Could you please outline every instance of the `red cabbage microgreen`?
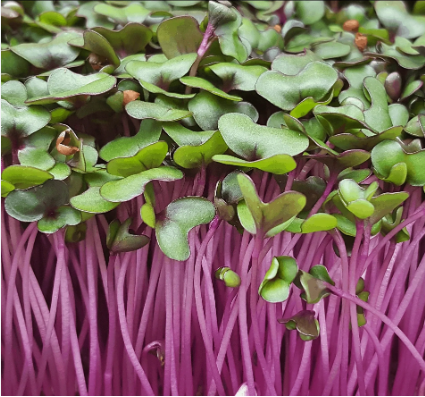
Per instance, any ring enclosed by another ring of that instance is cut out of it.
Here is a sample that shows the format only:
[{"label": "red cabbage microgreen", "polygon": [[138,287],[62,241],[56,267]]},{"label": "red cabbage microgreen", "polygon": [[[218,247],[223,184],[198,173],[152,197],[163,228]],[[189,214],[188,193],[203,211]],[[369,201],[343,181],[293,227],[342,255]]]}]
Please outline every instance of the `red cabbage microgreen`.
[{"label": "red cabbage microgreen", "polygon": [[16,1],[2,2],[2,231],[2,392],[13,395],[425,395],[425,296],[421,288],[425,278],[425,76],[425,9],[422,1],[341,2],[337,1]]}]

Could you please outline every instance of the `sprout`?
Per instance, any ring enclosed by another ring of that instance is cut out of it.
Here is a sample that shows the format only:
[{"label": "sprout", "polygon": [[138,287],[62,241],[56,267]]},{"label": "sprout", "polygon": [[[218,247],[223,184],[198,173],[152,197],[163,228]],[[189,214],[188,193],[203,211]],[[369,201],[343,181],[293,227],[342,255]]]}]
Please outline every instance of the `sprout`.
[{"label": "sprout", "polygon": [[2,327],[2,391],[8,395],[424,395],[425,300],[421,293],[425,270],[425,108],[424,104],[425,22],[423,2],[383,1],[368,2],[282,1],[7,1],[2,4]]}]

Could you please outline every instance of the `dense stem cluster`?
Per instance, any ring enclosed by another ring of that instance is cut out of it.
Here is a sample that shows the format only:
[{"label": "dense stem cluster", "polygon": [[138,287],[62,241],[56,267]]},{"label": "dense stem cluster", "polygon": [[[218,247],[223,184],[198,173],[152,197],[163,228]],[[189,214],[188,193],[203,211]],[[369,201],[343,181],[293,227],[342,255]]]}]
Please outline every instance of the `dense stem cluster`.
[{"label": "dense stem cluster", "polygon": [[[12,218],[4,215],[2,232],[4,353],[8,359],[4,371],[3,388],[9,394],[73,394],[76,386],[79,394],[150,395],[234,394],[245,388],[249,394],[324,394],[418,394],[423,386],[425,336],[423,325],[425,302],[421,291],[425,270],[424,241],[425,210],[419,188],[410,188],[411,197],[405,205],[405,221],[385,237],[378,235],[369,239],[367,223],[358,221],[358,233],[349,257],[342,237],[339,231],[300,235],[285,232],[268,239],[238,233],[231,225],[216,219],[208,226],[199,226],[188,235],[192,256],[184,263],[167,259],[156,245],[154,235],[149,246],[141,250],[119,254],[109,253],[103,242],[108,231],[104,215],[89,220],[87,238],[78,243],[64,245],[64,234],[59,232],[49,237],[39,234],[33,224],[24,229]],[[267,303],[258,296],[258,288],[272,258],[283,254],[294,256],[301,271],[319,263],[324,264],[338,287],[327,286],[335,294],[315,304],[307,304],[300,300],[298,287],[293,286],[288,300],[282,303]],[[317,340],[305,342],[276,321],[305,309],[314,311],[320,322],[320,336]],[[205,191],[195,184],[196,178],[176,182],[173,187],[165,183],[157,183],[154,188],[165,203],[177,195],[190,195],[195,189],[212,199],[216,177],[207,173]],[[271,174],[255,172],[252,176],[265,202],[271,201],[281,190]],[[240,275],[242,285],[237,289],[228,288],[213,276],[216,268],[225,265]],[[357,298],[352,280],[362,277],[370,296],[368,304]],[[119,208],[118,217],[123,222],[141,202],[139,197]],[[395,245],[390,238],[405,225],[412,240]],[[360,303],[365,309],[367,324],[358,328],[356,309]],[[142,222],[135,220],[134,228]]]}]

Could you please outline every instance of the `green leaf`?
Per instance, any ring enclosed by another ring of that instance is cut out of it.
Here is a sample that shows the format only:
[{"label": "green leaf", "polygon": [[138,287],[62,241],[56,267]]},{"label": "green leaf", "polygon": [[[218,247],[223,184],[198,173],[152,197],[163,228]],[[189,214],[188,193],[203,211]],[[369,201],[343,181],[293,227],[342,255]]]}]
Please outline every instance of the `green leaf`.
[{"label": "green leaf", "polygon": [[20,77],[24,77],[28,76],[29,72],[30,65],[28,61],[22,57],[16,54],[10,49],[6,49],[1,51],[1,71],[2,75],[7,74],[11,76]]},{"label": "green leaf", "polygon": [[421,138],[425,136],[425,115],[420,115],[413,117],[407,124],[407,125],[404,130],[411,135],[418,137],[422,137]]},{"label": "green leaf", "polygon": [[221,117],[218,124],[219,129],[226,143],[233,152],[248,161],[254,161],[260,159],[264,159],[279,154],[284,154],[292,156],[302,153],[308,146],[308,138],[298,131],[287,129],[279,129],[262,126],[255,124],[248,116],[236,113],[231,113]]},{"label": "green leaf", "polygon": [[317,279],[324,281],[332,285],[335,285],[335,283],[330,277],[326,267],[322,265],[314,265],[309,271],[310,274]]},{"label": "green leaf", "polygon": [[376,13],[381,23],[388,29],[392,31],[397,35],[408,39],[417,37],[425,33],[425,18],[423,17],[410,15],[406,9],[406,5],[401,1],[376,1],[374,5]]},{"label": "green leaf", "polygon": [[198,77],[187,76],[181,78],[180,81],[184,84],[191,87],[201,89],[209,92],[222,98],[234,101],[242,101],[241,97],[233,95],[230,95],[214,86],[213,84],[206,80]]},{"label": "green leaf", "polygon": [[332,42],[318,43],[312,46],[314,53],[319,57],[324,60],[343,57],[349,54],[351,50],[350,45],[345,44],[335,41]]},{"label": "green leaf", "polygon": [[100,195],[100,187],[91,187],[81,194],[73,197],[70,200],[71,206],[80,211],[88,213],[103,213],[108,212],[116,207],[120,204],[107,201]]},{"label": "green leaf", "polygon": [[92,30],[88,30],[83,33],[83,39],[79,37],[75,39],[68,41],[71,46],[82,48],[89,51],[92,53],[97,55],[101,58],[107,60],[101,64],[109,64],[114,66],[114,69],[120,65],[120,60],[116,54],[113,48],[109,42],[104,36],[97,32]]},{"label": "green leaf", "polygon": [[1,180],[1,197],[6,197],[11,191],[15,190],[15,186],[11,183],[7,181],[3,180]]},{"label": "green leaf", "polygon": [[306,25],[311,25],[320,20],[324,16],[325,12],[325,5],[324,1],[295,1],[295,8],[296,16]]},{"label": "green leaf", "polygon": [[297,275],[298,267],[294,258],[287,256],[273,257],[269,270],[266,273],[258,291],[261,297],[268,302],[273,303],[283,302],[288,298],[289,294],[290,285]]},{"label": "green leaf", "polygon": [[121,224],[118,220],[113,221],[110,225],[108,233],[107,246],[110,251],[115,253],[124,252],[128,252],[140,249],[149,243],[150,239],[143,235],[136,235],[129,233],[129,228],[132,222],[131,217]]},{"label": "green leaf", "polygon": [[274,71],[269,71],[262,74],[259,78],[256,85],[257,93],[278,107],[284,110],[293,110],[302,100],[310,97],[317,102],[324,98],[328,93],[337,80],[338,75],[334,69],[328,65],[320,62],[310,62],[304,69],[294,76],[286,76]]},{"label": "green leaf", "polygon": [[286,319],[279,319],[278,322],[286,325],[287,330],[297,330],[299,334],[300,338],[306,341],[313,340],[319,337],[320,329],[319,323],[315,318],[315,312],[311,310],[302,310],[295,315],[290,318]]},{"label": "green leaf", "polygon": [[295,76],[310,63],[317,61],[322,62],[321,58],[311,51],[307,49],[304,53],[293,55],[295,54],[287,54],[285,53],[280,55],[273,60],[271,67],[272,70],[279,72],[285,75]]},{"label": "green leaf", "polygon": [[143,204],[140,210],[140,214],[143,221],[145,223],[151,228],[155,228],[156,222],[156,215],[153,207],[150,203],[147,203]]},{"label": "green leaf", "polygon": [[371,199],[371,204],[374,206],[375,210],[373,214],[370,219],[371,224],[374,224],[380,220],[385,216],[393,212],[393,210],[402,204],[409,196],[409,194],[405,192],[396,192],[394,193],[384,193],[378,196]]},{"label": "green leaf", "polygon": [[258,119],[259,115],[254,106],[247,102],[236,102],[224,99],[204,91],[202,91],[189,101],[188,106],[189,110],[191,111],[196,122],[203,130],[218,130],[218,121],[220,117],[228,113],[240,113],[248,115],[255,123]]},{"label": "green leaf", "polygon": [[27,98],[27,91],[24,84],[16,80],[12,80],[5,83],[1,85],[1,99],[6,100],[10,104],[14,106],[24,106],[24,103]]},{"label": "green leaf", "polygon": [[38,148],[27,146],[18,151],[18,156],[20,164],[24,166],[31,166],[46,171],[51,169],[55,164],[55,160],[50,154],[46,152],[44,148]]},{"label": "green leaf", "polygon": [[203,35],[200,30],[196,19],[188,15],[184,15],[165,20],[159,25],[156,33],[157,35],[158,41],[164,54],[170,59],[177,57],[184,54],[196,53],[202,41]]},{"label": "green leaf", "polygon": [[[425,57],[421,55],[411,56],[413,55],[407,55],[399,51],[398,50],[396,45],[387,45],[383,43],[379,43],[379,57],[386,59],[388,58],[396,61],[402,68],[416,70],[422,68],[425,61]],[[375,53],[363,53],[367,56]]]},{"label": "green leaf", "polygon": [[1,126],[1,135],[13,140],[17,140],[30,135],[47,125],[50,120],[50,113],[45,109],[39,106],[16,108],[3,99],[1,101],[1,117],[2,121]]},{"label": "green leaf", "polygon": [[349,133],[343,133],[330,137],[329,141],[337,147],[343,150],[356,149],[372,150],[378,143],[384,140],[394,140],[401,135],[403,128],[401,127],[392,127],[376,135],[366,136],[360,133],[356,135]]},{"label": "green leaf", "polygon": [[205,143],[197,146],[181,146],[174,152],[173,159],[178,165],[184,168],[197,168],[208,165],[212,160],[215,155],[223,153],[229,148],[224,141],[219,131],[216,131],[209,134],[209,139],[207,139]]},{"label": "green leaf", "polygon": [[102,26],[108,28],[113,28],[115,24],[111,21],[105,16],[101,15],[94,11],[96,5],[102,3],[99,1],[88,1],[80,5],[77,11],[76,16],[82,17],[86,19],[86,24],[85,24],[87,28],[92,28]]},{"label": "green leaf", "polygon": [[43,185],[37,186],[27,190],[14,190],[5,198],[5,209],[8,214],[18,220],[24,222],[31,222],[40,220],[43,216],[48,215],[57,210],[57,208],[68,203],[69,199],[68,188],[65,183],[58,181],[46,181]]},{"label": "green leaf", "polygon": [[139,131],[135,136],[129,137],[123,137],[117,138],[109,142],[99,151],[99,155],[103,160],[108,161],[118,157],[129,157],[134,155],[141,149],[155,142],[157,142],[160,136],[162,128],[160,123],[154,120],[146,119],[141,122]]},{"label": "green leaf", "polygon": [[364,115],[365,121],[371,128],[378,132],[381,132],[393,126],[389,113],[387,98],[385,89],[378,79],[371,77],[366,77],[363,84],[369,95],[371,99],[371,105],[368,110],[364,111]]},{"label": "green leaf", "polygon": [[416,80],[409,83],[404,87],[400,100],[405,100],[416,92],[423,86],[423,82],[418,80]]},{"label": "green leaf", "polygon": [[386,140],[381,142],[372,149],[371,155],[373,167],[380,178],[394,183],[400,185],[406,182],[414,186],[421,186],[425,184],[425,150],[421,150],[410,153],[404,150],[399,140],[392,141]]},{"label": "green leaf", "polygon": [[69,224],[66,228],[65,237],[65,241],[71,243],[75,243],[84,240],[86,236],[87,226],[85,222],[81,223],[78,223],[80,224],[73,226],[69,226]]},{"label": "green leaf", "polygon": [[127,201],[142,194],[143,194],[146,185],[150,182],[154,180],[169,182],[183,178],[183,172],[172,167],[160,167],[138,173],[116,181],[109,182],[102,186],[100,192],[103,198],[111,202],[120,202]]},{"label": "green leaf", "polygon": [[311,216],[302,223],[301,227],[302,233],[311,233],[321,231],[325,231],[334,229],[337,225],[337,221],[335,217],[331,215],[324,213],[319,213]]},{"label": "green leaf", "polygon": [[44,104],[56,103],[56,101],[84,95],[98,95],[109,91],[116,83],[116,78],[105,73],[97,73],[85,76],[73,72],[65,68],[60,68],[52,72],[48,80],[48,88],[50,95],[31,99],[26,103],[46,105]]},{"label": "green leaf", "polygon": [[34,66],[41,69],[50,70],[64,66],[75,60],[79,54],[80,50],[67,44],[69,43],[67,42],[80,36],[80,34],[75,32],[62,32],[50,41],[41,43],[31,43],[19,44],[10,48],[13,52],[26,60]]},{"label": "green leaf", "polygon": [[364,121],[364,116],[362,111],[356,106],[352,105],[347,105],[338,107],[334,107],[319,105],[314,110],[314,115],[326,131],[328,135],[332,136],[342,132],[348,132],[362,128],[368,128]]},{"label": "green leaf", "polygon": [[58,161],[53,167],[48,170],[50,174],[52,174],[55,180],[63,180],[67,178],[71,174],[71,170],[69,166],[63,163],[59,162]]},{"label": "green leaf", "polygon": [[223,90],[226,92],[233,90],[250,91],[255,91],[255,85],[260,75],[267,71],[267,68],[260,66],[244,66],[233,63],[217,63],[210,66],[210,68],[223,82]]},{"label": "green leaf", "polygon": [[209,2],[209,11],[210,23],[215,27],[214,34],[218,38],[222,54],[234,57],[238,62],[242,63],[247,59],[249,54],[248,49],[241,41],[238,35],[238,28],[241,26],[242,18],[239,12],[234,7],[230,8],[215,2]]},{"label": "green leaf", "polygon": [[139,3],[132,3],[125,7],[115,7],[111,5],[103,3],[99,4],[95,5],[94,10],[97,13],[111,19],[115,22],[119,24],[124,25],[129,22],[143,23],[149,14],[151,12]]},{"label": "green leaf", "polygon": [[61,206],[54,211],[50,214],[46,216],[39,220],[37,224],[39,231],[44,233],[51,234],[68,225],[73,226],[78,225],[81,221],[81,216],[80,212],[68,206]]},{"label": "green leaf", "polygon": [[107,165],[107,171],[111,174],[125,177],[145,171],[149,169],[159,167],[162,163],[168,151],[168,147],[167,143],[163,141],[159,141],[143,148],[134,156],[130,157],[120,157],[112,159]]},{"label": "green leaf", "polygon": [[239,287],[239,286],[241,282],[239,275],[228,267],[221,267],[217,269],[215,273],[215,277],[220,280],[224,281],[226,287],[234,288]]},{"label": "green leaf", "polygon": [[[287,221],[296,215],[304,208],[306,201],[305,196],[297,192],[290,191],[283,193],[269,203],[263,203],[258,196],[254,185],[251,179],[246,175],[242,174],[238,174],[237,179],[247,207],[253,219],[255,226],[255,234],[259,233],[267,235],[268,232],[277,226]],[[252,226],[249,231],[252,233],[253,229]],[[239,214],[239,204],[238,206],[238,216]]]},{"label": "green leaf", "polygon": [[299,272],[299,281],[303,290],[304,290],[305,296],[301,296],[306,299],[306,302],[311,304],[320,302],[319,301],[330,294],[323,281],[308,273],[301,270]]},{"label": "green leaf", "polygon": [[2,179],[12,184],[17,189],[27,189],[44,183],[50,179],[53,179],[53,177],[49,172],[32,167],[28,166],[20,165],[13,165],[6,168],[2,173]]},{"label": "green leaf", "polygon": [[347,98],[355,98],[361,101],[362,106],[363,106],[362,110],[369,108],[370,104],[369,100],[366,97],[363,90],[363,82],[366,77],[375,77],[376,73],[374,69],[369,65],[361,65],[345,69],[343,73],[345,78],[349,84],[349,88],[343,91],[339,94],[338,99],[341,104],[345,104],[345,100],[346,101],[350,100]]},{"label": "green leaf", "polygon": [[169,258],[180,261],[184,261],[188,259],[190,255],[190,250],[188,242],[188,234],[191,229],[201,224],[207,224],[212,220],[215,214],[215,209],[211,202],[206,199],[199,197],[184,197],[176,200],[169,204],[165,210],[158,214],[155,228],[157,241],[160,248]]},{"label": "green leaf", "polygon": [[121,29],[113,30],[103,27],[95,27],[93,30],[105,37],[119,57],[123,58],[129,55],[136,54],[145,50],[145,48],[152,38],[152,31],[147,27],[139,23],[129,23]]},{"label": "green leaf", "polygon": [[130,116],[137,119],[152,119],[163,122],[176,121],[190,116],[193,114],[189,111],[175,109],[168,107],[162,106],[155,103],[151,103],[140,101],[132,101],[126,105],[125,109]]}]

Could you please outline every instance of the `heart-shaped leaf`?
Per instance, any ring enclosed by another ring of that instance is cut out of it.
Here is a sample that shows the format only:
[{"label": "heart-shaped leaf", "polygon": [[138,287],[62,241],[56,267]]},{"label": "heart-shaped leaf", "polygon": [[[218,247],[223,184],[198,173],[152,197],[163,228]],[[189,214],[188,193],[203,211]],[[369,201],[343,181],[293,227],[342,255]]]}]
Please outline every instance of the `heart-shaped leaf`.
[{"label": "heart-shaped leaf", "polygon": [[292,156],[302,153],[308,146],[308,138],[300,132],[288,129],[279,129],[262,126],[256,124],[248,116],[236,113],[231,113],[221,117],[218,124],[219,129],[226,143],[232,151],[241,157],[249,161],[254,161],[260,159],[264,159],[279,154],[286,154]]},{"label": "heart-shaped leaf", "polygon": [[303,70],[309,63],[317,61],[321,62],[321,58],[319,57],[313,52],[307,49],[304,53],[298,54],[287,54],[285,53],[280,55],[273,60],[271,67],[272,70],[279,72],[285,75],[294,76]]},{"label": "heart-shaped leaf", "polygon": [[185,15],[168,19],[164,21],[158,26],[157,33],[157,38],[162,50],[169,60],[183,54],[196,53],[202,40],[203,36],[199,28],[198,22],[191,16]]},{"label": "heart-shaped leaf", "polygon": [[86,50],[90,51],[90,53],[95,54],[103,60],[102,65],[113,65],[116,69],[120,64],[120,60],[116,54],[114,49],[106,38],[101,34],[92,30],[88,30],[83,33],[83,38],[79,38],[71,40],[68,43],[72,46],[82,48]]},{"label": "heart-shaped leaf", "polygon": [[80,212],[68,206],[61,206],[47,215],[40,219],[37,224],[39,231],[49,234],[55,233],[56,231],[69,225],[74,226],[81,222],[81,216]]},{"label": "heart-shaped leaf", "polygon": [[360,133],[356,135],[347,133],[340,134],[330,137],[330,142],[339,148],[343,150],[356,149],[360,149],[371,150],[380,142],[384,140],[394,140],[399,137],[403,129],[402,127],[392,127],[376,135],[366,136]]},{"label": "heart-shaped leaf", "polygon": [[187,74],[196,58],[196,53],[192,53],[179,56],[163,63],[136,61],[129,62],[126,67],[127,72],[138,80],[143,87],[150,92],[169,96],[173,96],[177,98],[184,98],[189,97],[182,94],[175,94],[171,92],[168,92],[170,84],[174,81]]},{"label": "heart-shaped leaf", "polygon": [[376,13],[380,21],[385,27],[399,36],[406,38],[415,38],[425,33],[425,18],[421,16],[414,16],[408,13],[405,3],[402,1],[379,1],[374,4]]},{"label": "heart-shaped leaf", "polygon": [[162,163],[168,151],[168,147],[167,143],[163,141],[159,141],[143,148],[135,155],[131,157],[120,157],[112,159],[107,166],[107,171],[111,174],[125,177],[145,171],[149,169],[159,167]]},{"label": "heart-shaped leaf", "polygon": [[[323,281],[327,282],[330,278],[326,271],[327,277],[323,280],[323,276],[322,272],[318,272],[314,275],[300,270],[299,273],[299,282],[301,287],[304,291],[304,294],[302,296],[306,301],[308,303],[317,303],[323,298],[330,294]],[[326,270],[324,266],[321,267]]]},{"label": "heart-shaped leaf", "polygon": [[295,315],[290,318],[286,319],[279,319],[278,322],[285,325],[288,330],[297,330],[301,339],[305,341],[313,340],[319,337],[320,329],[319,323],[315,318],[315,312],[311,310],[302,310]]},{"label": "heart-shaped leaf", "polygon": [[341,92],[338,97],[339,102],[342,104],[348,101],[348,98],[355,98],[359,100],[363,107],[360,109],[367,109],[370,105],[369,101],[364,94],[363,87],[363,82],[366,77],[375,77],[376,73],[374,69],[369,65],[361,65],[350,68],[344,69],[344,76],[349,84],[349,88]]},{"label": "heart-shaped leaf", "polygon": [[351,105],[347,105],[338,107],[334,107],[319,105],[314,110],[314,114],[316,118],[330,136],[343,132],[348,132],[362,128],[368,128],[364,121],[364,116],[362,111],[357,106]]},{"label": "heart-shaped leaf", "polygon": [[6,168],[2,173],[2,179],[12,184],[15,188],[20,189],[27,189],[44,183],[50,179],[53,179],[53,177],[49,172],[32,167],[28,166],[20,165],[13,165]]},{"label": "heart-shaped leaf", "polygon": [[80,211],[88,213],[103,213],[108,212],[113,209],[117,207],[119,203],[110,202],[104,199],[100,194],[100,187],[96,186],[95,187],[91,187],[80,195],[75,196],[70,199],[71,206]]},{"label": "heart-shaped leaf", "polygon": [[24,103],[27,98],[27,91],[25,85],[20,82],[16,80],[12,80],[5,83],[1,85],[1,99],[6,100],[10,104],[14,106],[20,107],[24,106]]},{"label": "heart-shaped leaf", "polygon": [[274,71],[269,71],[262,74],[257,81],[256,86],[257,93],[278,107],[284,110],[292,110],[304,99],[310,97],[317,102],[325,97],[337,80],[338,75],[334,69],[328,65],[320,62],[311,62],[295,76],[286,76]]},{"label": "heart-shaped leaf", "polygon": [[259,115],[254,106],[247,102],[238,102],[227,100],[204,91],[202,91],[189,101],[188,106],[189,110],[191,111],[196,122],[203,130],[218,130],[218,121],[220,117],[228,113],[240,113],[248,115],[255,123],[258,119]]},{"label": "heart-shaped leaf", "polygon": [[324,16],[325,12],[325,5],[324,1],[304,1],[302,2],[295,2],[295,8],[296,16],[306,25],[311,25],[320,20]]},{"label": "heart-shaped leaf", "polygon": [[206,131],[198,134],[203,135],[202,140],[206,141],[198,145],[189,145],[181,146],[174,152],[173,159],[178,165],[184,168],[197,168],[208,165],[212,160],[215,155],[223,153],[229,148],[224,141],[219,131]]},{"label": "heart-shaped leaf", "polygon": [[162,128],[160,123],[154,120],[146,119],[141,122],[139,131],[135,136],[129,137],[123,137],[117,138],[109,142],[99,151],[99,155],[103,160],[108,161],[118,157],[129,157],[134,155],[141,149],[155,142],[157,142],[160,136]]},{"label": "heart-shaped leaf", "polygon": [[222,87],[225,92],[233,90],[250,91],[255,90],[255,85],[260,75],[267,71],[267,68],[260,66],[248,66],[238,65],[234,63],[217,63],[210,66],[210,69],[224,82]]},{"label": "heart-shaped leaf", "polygon": [[44,216],[51,216],[59,207],[68,203],[69,199],[68,187],[65,183],[58,181],[46,181],[43,185],[37,186],[27,190],[15,190],[9,193],[5,200],[5,209],[8,214],[18,220],[24,222],[31,222],[40,220]]},{"label": "heart-shaped leaf", "polygon": [[121,224],[118,220],[114,220],[109,226],[108,234],[107,239],[107,246],[110,251],[115,253],[124,252],[128,252],[140,249],[149,243],[150,239],[143,235],[137,235],[129,233],[129,228],[132,222],[131,217]]},{"label": "heart-shaped leaf", "polygon": [[46,126],[50,120],[50,113],[45,109],[39,106],[16,108],[8,103],[5,99],[1,99],[1,117],[2,121],[1,126],[1,136],[7,136],[18,147],[21,143],[21,139],[28,136]]},{"label": "heart-shaped leaf", "polygon": [[154,168],[137,174],[131,175],[123,179],[109,182],[102,186],[100,192],[103,198],[111,202],[120,202],[127,201],[142,194],[143,194],[146,185],[153,180],[158,180],[168,182],[174,181],[183,178],[183,173],[175,168],[171,167],[160,167],[158,168]]},{"label": "heart-shaped leaf", "polygon": [[152,31],[147,27],[139,23],[129,23],[121,29],[113,30],[103,27],[97,27],[93,29],[107,39],[107,40],[121,59],[129,55],[135,54],[143,51],[152,38]]},{"label": "heart-shaped leaf", "polygon": [[115,7],[115,6],[103,3],[98,3],[100,4],[95,5],[94,10],[96,13],[102,15],[111,19],[117,23],[123,25],[129,22],[143,23],[149,14],[151,12],[139,3],[132,3],[124,7]]},{"label": "heart-shaped leaf", "polygon": [[221,50],[223,54],[234,57],[238,62],[242,63],[247,59],[249,54],[248,49],[242,42],[238,35],[238,28],[241,26],[242,18],[239,12],[233,7],[229,8],[222,4],[214,2],[208,2],[210,23],[214,26],[214,35],[218,37]]},{"label": "heart-shaped leaf", "polygon": [[75,73],[65,68],[60,68],[52,72],[48,80],[48,88],[50,95],[31,99],[26,103],[46,105],[45,104],[55,103],[59,100],[69,99],[69,98],[87,95],[97,95],[109,91],[116,83],[116,78],[105,73],[98,73],[85,76]]},{"label": "heart-shaped leaf", "polygon": [[253,234],[260,234],[265,235],[274,228],[279,225],[286,222],[290,219],[298,214],[304,207],[306,203],[306,199],[304,195],[300,193],[292,191],[283,193],[269,203],[263,203],[258,196],[255,186],[251,179],[246,174],[238,174],[237,178],[244,198],[244,202],[250,214],[251,218],[246,217],[247,212],[240,212],[241,202],[238,205],[238,215],[243,226],[248,225],[248,231]]},{"label": "heart-shaped leaf", "polygon": [[133,101],[128,103],[125,108],[127,113],[132,117],[136,119],[153,119],[159,121],[165,122],[176,121],[190,116],[193,114],[189,111],[176,109],[169,107],[162,106],[158,104],[140,101]]},{"label": "heart-shaped leaf", "polygon": [[80,34],[75,32],[62,32],[50,41],[42,43],[31,43],[19,44],[10,48],[13,52],[26,60],[37,68],[48,70],[64,66],[75,60],[79,54],[80,49],[68,45],[68,41],[80,37]]},{"label": "heart-shaped leaf", "polygon": [[298,270],[297,264],[294,258],[287,256],[273,257],[270,267],[266,273],[262,282],[260,285],[258,292],[261,297],[268,302],[273,303],[284,302],[288,297],[291,283],[296,277]]},{"label": "heart-shaped leaf", "polygon": [[393,126],[389,112],[385,89],[381,83],[375,78],[371,77],[366,77],[363,84],[369,95],[371,99],[371,105],[369,109],[364,112],[365,122],[377,132],[381,132]]},{"label": "heart-shaped leaf", "polygon": [[166,256],[174,260],[183,261],[188,259],[190,255],[190,250],[188,242],[188,234],[191,229],[201,224],[209,223],[213,218],[215,214],[215,210],[213,204],[206,199],[199,197],[186,197],[176,200],[169,204],[165,210],[158,214],[155,229],[157,241],[159,246]]},{"label": "heart-shaped leaf", "polygon": [[425,150],[416,151],[409,153],[404,150],[399,140],[385,140],[376,145],[371,152],[372,165],[380,178],[396,184],[400,185],[406,182],[414,186],[421,186],[425,184]]},{"label": "heart-shaped leaf", "polygon": [[3,50],[2,48],[1,55],[1,71],[2,75],[5,74],[10,75],[8,76],[24,77],[28,76],[29,72],[30,64],[27,60],[20,56],[16,54],[10,49]]}]

